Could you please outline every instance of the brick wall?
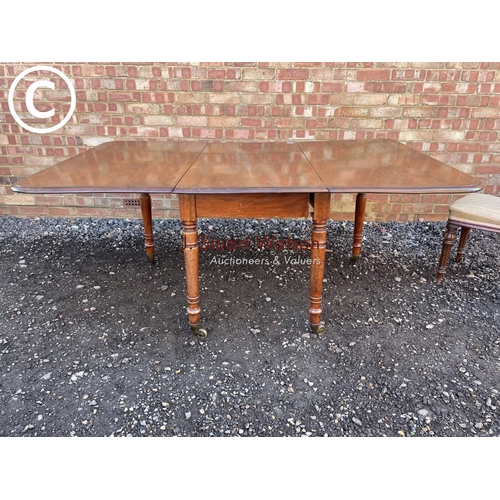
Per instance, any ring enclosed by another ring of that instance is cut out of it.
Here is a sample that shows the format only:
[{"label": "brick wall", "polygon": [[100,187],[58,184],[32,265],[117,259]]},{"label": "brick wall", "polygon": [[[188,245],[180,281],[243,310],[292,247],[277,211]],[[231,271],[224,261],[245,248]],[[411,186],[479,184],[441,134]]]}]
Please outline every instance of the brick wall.
[{"label": "brick wall", "polygon": [[[500,194],[500,63],[470,63],[97,63],[44,63],[60,70],[73,81],[77,99],[76,110],[70,121],[59,130],[46,134],[29,132],[17,125],[9,110],[7,93],[14,80],[23,70],[42,63],[0,64],[0,215],[45,216],[140,217],[137,208],[125,208],[121,195],[25,195],[12,192],[10,187],[15,181],[108,140],[141,140],[214,139],[248,141],[321,140],[385,138],[398,140],[461,170],[483,179],[486,193]],[[449,195],[368,195],[367,220],[443,220],[454,197]],[[43,127],[57,122],[69,109],[69,93],[62,80],[50,74],[57,87],[54,91],[37,92],[37,110],[56,109],[53,119],[30,118],[23,100],[27,82],[41,78],[34,73],[19,82],[14,105],[27,124]],[[352,195],[333,195],[332,200],[332,218],[351,219],[355,207]],[[153,196],[154,217],[176,217],[177,200],[170,196]]]}]

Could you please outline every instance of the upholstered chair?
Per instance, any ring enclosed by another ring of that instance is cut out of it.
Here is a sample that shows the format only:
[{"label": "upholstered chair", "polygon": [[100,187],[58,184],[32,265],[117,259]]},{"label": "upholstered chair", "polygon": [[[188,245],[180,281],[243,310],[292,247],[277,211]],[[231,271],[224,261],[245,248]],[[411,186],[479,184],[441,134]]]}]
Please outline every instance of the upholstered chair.
[{"label": "upholstered chair", "polygon": [[456,258],[457,263],[462,260],[467,239],[471,229],[478,229],[486,231],[500,232],[500,197],[479,193],[471,193],[455,201],[450,207],[448,220],[443,240],[442,250],[437,273],[437,282],[439,283],[444,276],[451,249],[456,239],[456,231],[460,227],[460,236]]}]

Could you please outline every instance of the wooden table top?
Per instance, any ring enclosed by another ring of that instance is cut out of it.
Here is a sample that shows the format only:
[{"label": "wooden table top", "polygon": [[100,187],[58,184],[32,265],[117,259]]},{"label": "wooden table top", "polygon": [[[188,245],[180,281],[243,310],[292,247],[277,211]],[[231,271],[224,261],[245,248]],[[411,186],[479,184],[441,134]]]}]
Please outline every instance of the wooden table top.
[{"label": "wooden table top", "polygon": [[353,193],[427,193],[468,192],[479,189],[480,181],[419,151],[413,149],[396,141],[383,139],[353,141],[355,140],[304,142],[298,144],[323,181],[330,192]]},{"label": "wooden table top", "polygon": [[387,140],[288,142],[249,142],[163,141],[125,141],[107,142],[17,182],[11,189],[26,193],[180,193],[270,193],[275,192],[424,193],[470,192],[480,190],[480,181],[427,155],[395,141]]},{"label": "wooden table top", "polygon": [[220,193],[309,192],[327,192],[325,185],[306,158],[296,143],[276,142],[254,143],[214,142],[209,144],[180,181],[176,187],[173,193]]},{"label": "wooden table top", "polygon": [[182,176],[206,146],[206,142],[181,141],[171,142],[138,141],[117,141],[104,143],[17,182],[11,189],[26,193],[109,193],[113,192],[122,193],[171,193]]}]

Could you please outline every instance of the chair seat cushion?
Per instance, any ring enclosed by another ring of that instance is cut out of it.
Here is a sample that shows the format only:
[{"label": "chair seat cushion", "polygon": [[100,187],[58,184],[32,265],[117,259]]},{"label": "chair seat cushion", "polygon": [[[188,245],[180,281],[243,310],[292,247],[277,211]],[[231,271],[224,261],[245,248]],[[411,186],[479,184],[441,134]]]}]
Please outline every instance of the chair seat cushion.
[{"label": "chair seat cushion", "polygon": [[453,203],[450,207],[449,218],[454,220],[476,222],[474,223],[485,224],[491,227],[500,227],[500,197],[479,193],[471,193]]}]

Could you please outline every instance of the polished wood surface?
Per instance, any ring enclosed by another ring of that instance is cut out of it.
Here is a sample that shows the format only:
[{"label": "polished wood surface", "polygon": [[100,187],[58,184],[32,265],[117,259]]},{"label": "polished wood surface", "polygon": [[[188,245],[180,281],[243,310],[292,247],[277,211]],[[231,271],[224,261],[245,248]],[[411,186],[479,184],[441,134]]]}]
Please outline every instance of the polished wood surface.
[{"label": "polished wood surface", "polygon": [[104,143],[33,175],[23,179],[13,186],[12,190],[27,193],[80,193],[84,192],[101,193],[121,192],[146,193],[170,193],[182,176],[196,159],[206,145],[206,142],[180,141],[157,142],[151,141],[117,141]]},{"label": "polished wood surface", "polygon": [[358,193],[356,197],[355,213],[354,230],[352,250],[352,254],[351,258],[352,262],[356,262],[359,258],[361,250],[363,234],[363,228],[367,197],[365,193]]},{"label": "polished wood surface", "polygon": [[296,143],[275,142],[259,143],[214,142],[209,144],[200,156],[176,186],[174,193],[242,193],[249,192],[253,193],[262,192],[327,192],[326,187],[305,157]]},{"label": "polished wood surface", "polygon": [[[321,321],[323,280],[326,246],[326,227],[330,212],[331,192],[357,193],[353,260],[359,258],[367,193],[459,193],[479,190],[479,181],[426,155],[394,141],[382,140],[287,143],[248,143],[180,141],[176,142],[112,142],[103,144],[18,182],[12,190],[28,193],[129,192],[141,193],[141,206],[144,224],[146,252],[150,261],[154,262],[154,249],[150,193],[174,193],[178,195],[183,235],[189,324],[197,336],[204,337],[208,333],[200,327],[198,217],[312,217],[309,321],[313,332],[322,333],[325,327]],[[440,270],[442,274],[457,229],[449,224]]]},{"label": "polished wood surface", "polygon": [[456,238],[456,230],[460,227],[458,222],[448,221],[443,237],[442,251],[440,256],[436,280],[438,284],[445,275],[446,269],[447,264],[451,250],[455,242]]},{"label": "polished wood surface", "polygon": [[140,197],[141,212],[143,220],[144,229],[145,247],[146,253],[151,263],[154,263],[154,244],[153,233],[152,210],[151,199],[150,195],[146,193],[142,193]]},{"label": "polished wood surface", "polygon": [[324,333],[325,329],[324,325],[321,321],[322,307],[322,299],[323,281],[325,262],[327,231],[327,223],[330,213],[330,197],[329,193],[315,193],[312,198],[312,219],[313,225],[311,239],[311,249],[310,288],[310,301],[309,318],[310,326],[313,332],[319,334]]},{"label": "polished wood surface", "polygon": [[181,194],[179,197],[179,205],[180,217],[182,225],[183,247],[185,266],[188,308],[187,309],[188,319],[190,327],[195,334],[201,337],[205,337],[207,333],[205,329],[201,329],[199,325],[201,313],[199,291],[199,251],[197,221],[196,204],[195,195],[191,194]]},{"label": "polished wood surface", "polygon": [[104,143],[17,182],[11,189],[18,192],[31,193],[127,192],[166,193],[313,192],[376,193],[426,193],[469,192],[479,190],[480,181],[427,155],[395,141],[387,140],[325,141],[290,143],[281,142],[253,143],[178,141],[118,141]]},{"label": "polished wood surface", "polygon": [[465,252],[465,246],[469,235],[472,228],[468,227],[462,226],[461,230],[459,243],[457,251],[456,260],[456,262],[461,262],[464,254]]},{"label": "polished wood surface", "polygon": [[427,155],[396,141],[382,139],[356,141],[352,140],[303,142],[298,144],[330,192],[353,193],[452,193],[468,192],[480,189],[480,181]]},{"label": "polished wood surface", "polygon": [[221,194],[179,194],[179,204],[180,218],[183,230],[183,247],[186,273],[187,295],[187,311],[190,328],[198,337],[205,337],[208,332],[200,327],[201,311],[199,289],[199,250],[197,221],[198,217],[223,217],[230,218],[243,216],[248,217],[274,217],[277,209],[276,199],[283,200],[286,210],[282,215],[292,217],[295,212],[300,216],[312,216],[311,244],[310,295],[309,322],[313,332],[319,334],[324,333],[325,329],[324,324],[321,320],[322,308],[322,295],[326,248],[327,226],[330,210],[330,192],[318,193],[278,193],[274,194],[246,193],[235,195],[231,193]]},{"label": "polished wood surface", "polygon": [[264,218],[268,219],[273,218],[306,218],[310,215],[309,204],[309,193],[241,193],[236,196],[229,194],[196,194],[195,199],[197,216],[207,218]]},{"label": "polished wood surface", "polygon": [[359,259],[362,244],[363,228],[367,197],[367,193],[412,193],[416,194],[435,193],[465,193],[479,190],[481,186],[480,181],[419,151],[393,140],[379,139],[381,140],[360,140],[301,142],[300,147],[319,175],[330,193],[356,193],[355,225],[351,259],[354,263]]}]

